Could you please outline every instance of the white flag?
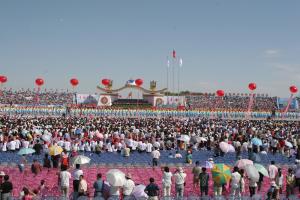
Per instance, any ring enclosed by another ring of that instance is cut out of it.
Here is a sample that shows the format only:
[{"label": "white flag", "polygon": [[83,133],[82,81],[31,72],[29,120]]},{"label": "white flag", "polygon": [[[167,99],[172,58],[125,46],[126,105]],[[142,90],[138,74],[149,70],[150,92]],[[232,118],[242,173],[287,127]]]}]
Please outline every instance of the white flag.
[{"label": "white flag", "polygon": [[179,66],[182,67],[183,62],[181,57],[179,61]]}]

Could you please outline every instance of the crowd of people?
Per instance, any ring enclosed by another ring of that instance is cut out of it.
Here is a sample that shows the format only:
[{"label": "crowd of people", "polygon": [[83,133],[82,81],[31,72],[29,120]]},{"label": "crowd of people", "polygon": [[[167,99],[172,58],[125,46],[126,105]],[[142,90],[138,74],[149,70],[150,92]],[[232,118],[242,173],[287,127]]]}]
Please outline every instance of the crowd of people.
[{"label": "crowd of people", "polygon": [[0,104],[13,105],[47,105],[45,106],[52,105],[64,105],[73,104],[73,98],[74,94],[72,92],[66,91],[50,90],[46,90],[42,89],[38,91],[37,89],[35,90],[26,89],[16,90],[8,89],[10,90],[2,90],[0,93]]},{"label": "crowd of people", "polygon": [[[247,111],[250,99],[250,95],[244,96],[246,95],[240,96],[242,95],[227,95],[223,97],[218,97],[214,94],[204,94],[202,95],[196,95],[186,96],[187,102],[187,104],[191,106],[190,107],[194,109],[211,110],[219,110],[242,111]],[[277,106],[277,97],[271,97],[263,96],[265,97],[259,96],[255,96],[254,101],[252,108],[252,110],[257,111],[266,111],[270,112],[278,109]]]}]

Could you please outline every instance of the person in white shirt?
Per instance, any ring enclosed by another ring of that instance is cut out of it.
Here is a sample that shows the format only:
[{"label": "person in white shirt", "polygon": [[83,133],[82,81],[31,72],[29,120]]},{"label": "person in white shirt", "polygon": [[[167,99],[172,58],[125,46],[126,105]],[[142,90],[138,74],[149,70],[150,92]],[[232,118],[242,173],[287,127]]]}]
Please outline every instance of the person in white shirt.
[{"label": "person in white shirt", "polygon": [[152,153],[153,163],[152,162],[153,166],[153,167],[158,166],[158,162],[160,157],[160,153],[156,147],[154,151],[152,151],[151,155]]},{"label": "person in white shirt", "polygon": [[23,140],[22,143],[22,147],[24,148],[28,148],[29,146],[29,141],[25,140]]},{"label": "person in white shirt", "polygon": [[174,174],[175,184],[176,197],[178,198],[179,197],[183,197],[184,193],[185,180],[187,175],[186,174],[181,167],[178,167],[176,173]]},{"label": "person in white shirt", "polygon": [[271,161],[271,166],[270,164],[268,171],[269,169],[269,178],[272,180],[270,181],[275,181],[275,178],[278,172],[278,168],[275,166],[275,162],[273,161]]},{"label": "person in white shirt", "polygon": [[17,141],[13,140],[9,142],[9,150],[11,151],[15,151],[16,149],[16,142]]},{"label": "person in white shirt", "polygon": [[69,196],[69,185],[70,187],[69,183],[71,178],[71,174],[68,172],[66,167],[64,166],[62,166],[62,170],[59,175],[60,179],[60,183],[62,194],[63,199],[70,199],[68,198]]},{"label": "person in white shirt", "polygon": [[153,146],[150,142],[146,142],[147,147],[146,150],[147,153],[151,153],[152,152],[152,148]]},{"label": "person in white shirt", "polygon": [[135,186],[135,184],[133,180],[132,182],[132,178],[131,174],[128,174],[125,176],[126,180],[123,186],[123,193],[124,197],[129,196],[130,196]]},{"label": "person in white shirt", "polygon": [[169,167],[164,167],[163,177],[162,181],[163,187],[163,196],[166,197],[170,197],[171,195],[171,190],[172,180],[172,176],[173,176],[169,169]]},{"label": "person in white shirt", "polygon": [[85,180],[83,175],[80,175],[79,186],[78,193],[79,195],[77,196],[85,196],[87,195],[88,185],[86,180]]},{"label": "person in white shirt", "polygon": [[231,179],[231,194],[234,198],[237,194],[237,196],[239,199],[241,195],[240,188],[241,188],[240,185],[241,176],[239,172],[237,171],[239,170],[238,167],[234,167],[234,168]]},{"label": "person in white shirt", "polygon": [[67,152],[71,151],[71,143],[69,141],[65,140],[64,144],[64,148]]},{"label": "person in white shirt", "polygon": [[16,146],[16,150],[19,150],[21,145],[20,141],[21,140],[17,139],[15,140],[16,144],[15,148]]},{"label": "person in white shirt", "polygon": [[77,199],[79,192],[79,188],[80,176],[83,175],[83,171],[80,169],[80,165],[78,164],[76,164],[75,168],[76,166],[76,168],[74,172],[73,173],[73,191],[74,189],[73,195],[73,199]]}]

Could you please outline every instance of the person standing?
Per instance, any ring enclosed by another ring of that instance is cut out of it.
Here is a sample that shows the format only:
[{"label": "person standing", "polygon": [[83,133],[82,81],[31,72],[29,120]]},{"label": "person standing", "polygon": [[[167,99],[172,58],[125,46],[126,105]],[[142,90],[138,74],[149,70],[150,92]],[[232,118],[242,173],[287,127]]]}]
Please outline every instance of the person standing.
[{"label": "person standing", "polygon": [[275,182],[279,190],[279,194],[282,194],[283,181],[283,177],[282,173],[281,168],[278,168],[278,172],[275,178]]},{"label": "person standing", "polygon": [[181,167],[178,167],[174,175],[175,181],[175,187],[176,195],[177,199],[179,197],[183,197],[184,193],[185,180],[187,175],[186,174]]},{"label": "person standing", "polygon": [[254,196],[256,193],[257,184],[256,181],[251,178],[249,178],[249,187],[250,197]]},{"label": "person standing", "polygon": [[202,197],[204,193],[207,197],[208,193],[208,189],[209,179],[209,175],[210,174],[206,173],[206,168],[204,167],[203,166],[202,171],[199,175],[200,189],[201,195]]},{"label": "person standing", "polygon": [[231,194],[234,198],[237,194],[237,196],[239,199],[241,195],[240,190],[240,186],[241,176],[238,170],[239,170],[238,167],[235,166],[232,174],[231,181]]},{"label": "person standing", "polygon": [[269,176],[271,181],[275,181],[275,178],[278,172],[278,169],[275,165],[275,161],[271,161],[271,166],[270,164],[268,171],[269,169]]},{"label": "person standing", "polygon": [[70,199],[68,198],[69,194],[69,190],[71,175],[67,170],[68,169],[64,166],[62,166],[61,169],[61,171],[59,175],[60,181],[60,185],[62,193],[63,200],[64,199]]},{"label": "person standing", "polygon": [[155,182],[154,178],[151,177],[149,180],[150,183],[147,185],[144,191],[148,196],[148,200],[158,200],[159,198],[158,199],[159,193],[159,188],[157,184]]},{"label": "person standing", "polygon": [[151,152],[153,160],[153,161],[152,165],[153,163],[153,170],[155,166],[158,166],[158,162],[160,157],[160,152],[159,152],[157,147],[156,146],[153,152],[152,150],[152,154]]},{"label": "person standing", "polygon": [[86,180],[85,180],[83,175],[80,175],[79,181],[78,192],[78,197],[82,196],[86,196],[87,194],[88,185]]},{"label": "person standing", "polygon": [[132,177],[131,174],[128,173],[125,177],[126,180],[123,186],[123,197],[126,198],[124,197],[129,197],[131,194],[135,186],[135,184],[133,180],[132,181]]},{"label": "person standing", "polygon": [[1,187],[1,200],[10,200],[12,195],[11,194],[11,193],[13,189],[13,184],[9,181],[9,177],[10,176],[6,175],[4,177],[4,182],[2,183],[0,189]]},{"label": "person standing", "polygon": [[170,171],[169,167],[164,167],[163,177],[162,181],[163,189],[163,196],[165,197],[169,197],[171,196],[171,192],[172,178],[172,173]]},{"label": "person standing", "polygon": [[196,161],[195,165],[192,170],[193,176],[193,185],[194,189],[199,186],[199,176],[201,172],[201,168],[199,162],[200,161]]},{"label": "person standing", "polygon": [[97,175],[97,180],[94,182],[93,187],[95,190],[94,197],[101,197],[102,195],[104,181],[102,179],[102,174],[100,173],[98,174]]},{"label": "person standing", "polygon": [[73,173],[73,199],[77,199],[78,195],[79,185],[80,180],[80,176],[83,175],[83,172],[80,168],[80,164],[76,164],[75,166],[76,168],[74,172]]},{"label": "person standing", "polygon": [[286,198],[290,197],[289,196],[294,194],[295,180],[295,174],[294,176],[293,171],[290,167],[288,170],[288,173],[286,179]]}]

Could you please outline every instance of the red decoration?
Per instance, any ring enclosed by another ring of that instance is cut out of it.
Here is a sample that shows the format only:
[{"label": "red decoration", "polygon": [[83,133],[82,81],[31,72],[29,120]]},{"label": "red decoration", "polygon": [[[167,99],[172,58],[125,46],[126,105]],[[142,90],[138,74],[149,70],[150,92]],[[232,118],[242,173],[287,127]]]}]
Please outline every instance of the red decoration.
[{"label": "red decoration", "polygon": [[102,79],[102,83],[104,86],[108,86],[110,84],[110,80],[108,79]]},{"label": "red decoration", "polygon": [[41,86],[44,84],[44,80],[41,78],[37,78],[35,81],[36,85],[40,87]]},{"label": "red decoration", "polygon": [[0,79],[0,83],[4,83],[7,82],[7,77],[6,76],[2,76],[1,74]]},{"label": "red decoration", "polygon": [[78,79],[74,78],[73,77],[70,81],[70,84],[74,87],[78,85],[79,83]]},{"label": "red decoration", "polygon": [[176,51],[174,49],[172,53],[173,58],[176,58]]},{"label": "red decoration", "polygon": [[254,90],[257,88],[256,83],[250,83],[248,86],[249,89],[253,91]]},{"label": "red decoration", "polygon": [[141,86],[143,84],[143,80],[141,79],[137,79],[136,78],[135,83],[137,86]]},{"label": "red decoration", "polygon": [[293,85],[294,86],[290,86],[290,91],[293,95],[294,94],[298,92],[298,88],[297,87]]},{"label": "red decoration", "polygon": [[217,96],[222,97],[224,96],[224,91],[222,90],[217,90],[216,92]]}]

